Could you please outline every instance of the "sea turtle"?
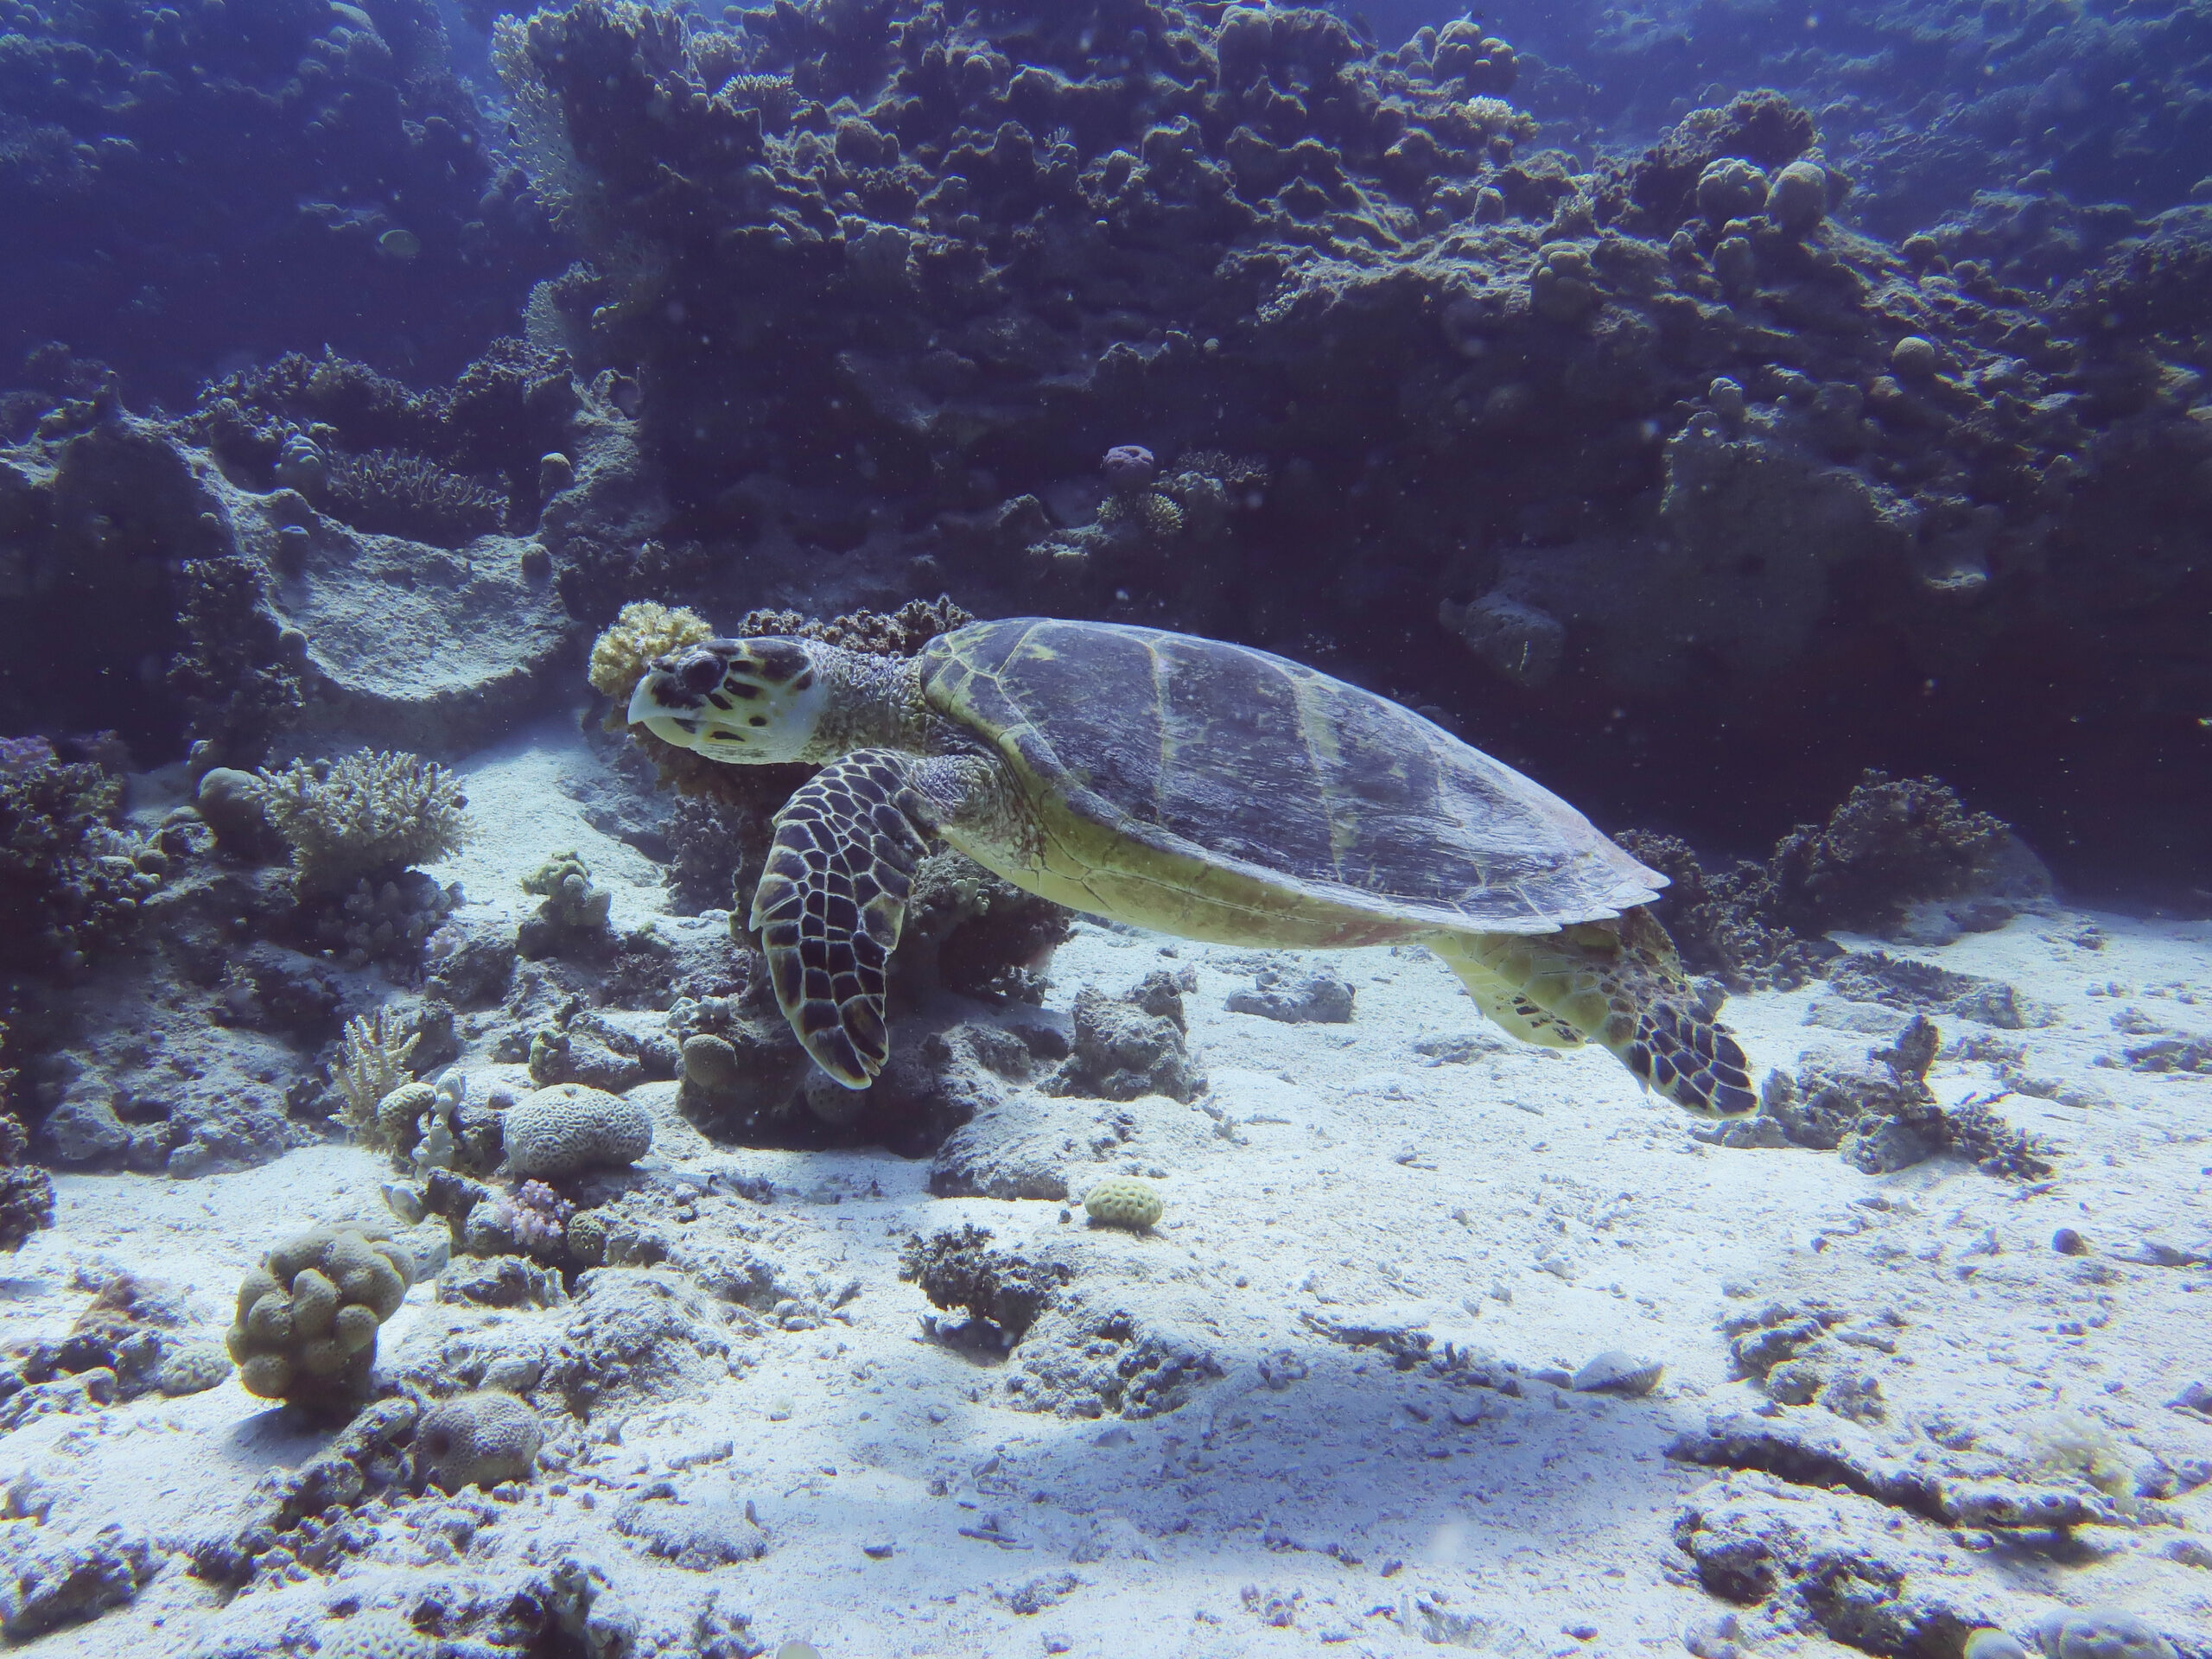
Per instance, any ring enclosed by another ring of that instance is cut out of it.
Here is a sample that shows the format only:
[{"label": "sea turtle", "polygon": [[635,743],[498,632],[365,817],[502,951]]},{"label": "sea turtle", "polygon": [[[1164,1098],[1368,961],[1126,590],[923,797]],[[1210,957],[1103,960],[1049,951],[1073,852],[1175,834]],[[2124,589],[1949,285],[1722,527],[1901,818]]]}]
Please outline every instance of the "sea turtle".
[{"label": "sea turtle", "polygon": [[1667,881],[1618,848],[1564,801],[1401,705],[1266,652],[1141,626],[1039,618],[980,622],[935,638],[912,659],[862,654],[794,637],[705,640],[658,658],[635,687],[626,716],[669,742],[723,762],[817,762],[823,768],[782,808],[752,912],[783,1012],[820,1068],[848,1088],[866,1088],[888,1058],[883,988],[916,863],[938,838],[1022,888],[1079,911],[1196,940],[1305,950],[1416,940],[1446,961],[1488,1016],[1519,1038],[1559,1048],[1599,1040],[1641,1077],[1694,1114],[1732,1119],[1755,1109],[1742,1049],[1702,1007],[1648,904]]}]

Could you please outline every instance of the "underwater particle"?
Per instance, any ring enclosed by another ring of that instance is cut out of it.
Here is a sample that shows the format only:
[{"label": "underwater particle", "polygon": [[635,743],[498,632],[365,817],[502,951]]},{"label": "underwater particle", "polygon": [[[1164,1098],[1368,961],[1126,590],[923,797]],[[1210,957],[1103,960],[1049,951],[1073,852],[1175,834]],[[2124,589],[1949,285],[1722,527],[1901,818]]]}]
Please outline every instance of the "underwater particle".
[{"label": "underwater particle", "polygon": [[422,243],[416,234],[403,228],[395,227],[383,232],[376,240],[379,253],[401,264],[411,261],[422,252]]},{"label": "underwater particle", "polygon": [[1102,469],[1109,485],[1118,490],[1135,490],[1149,486],[1157,474],[1157,464],[1153,452],[1143,445],[1116,445],[1107,451],[1102,464]]},{"label": "underwater particle", "polygon": [[1813,162],[1799,159],[1779,170],[1771,181],[1765,201],[1765,213],[1771,221],[1791,234],[1801,234],[1818,225],[1827,213],[1828,180],[1825,169]]},{"label": "underwater particle", "polygon": [[438,1403],[423,1415],[416,1435],[419,1471],[450,1496],[472,1484],[488,1490],[505,1481],[529,1478],[543,1440],[543,1428],[536,1412],[522,1399],[495,1389],[463,1394]]},{"label": "underwater particle", "polygon": [[1580,1392],[1611,1392],[1635,1397],[1647,1396],[1660,1381],[1664,1370],[1663,1363],[1624,1350],[1607,1350],[1595,1356],[1573,1374],[1569,1387]]},{"label": "underwater particle", "polygon": [[2034,1627],[2033,1637],[2048,1659],[2177,1659],[2174,1647],[2148,1623],[2132,1612],[2114,1607],[2094,1607],[2082,1610],[2063,1610],[2048,1615]]},{"label": "underwater particle", "polygon": [[1092,1222],[1142,1232],[1154,1225],[1164,1213],[1164,1200],[1155,1187],[1143,1179],[1127,1176],[1109,1176],[1093,1185],[1084,1199],[1085,1211]]},{"label": "underwater particle", "polygon": [[1942,360],[1942,349],[1932,340],[1919,335],[1907,335],[1899,339],[1892,347],[1891,359],[1892,369],[1899,376],[1912,379],[1923,379],[1933,377],[1940,371]]}]

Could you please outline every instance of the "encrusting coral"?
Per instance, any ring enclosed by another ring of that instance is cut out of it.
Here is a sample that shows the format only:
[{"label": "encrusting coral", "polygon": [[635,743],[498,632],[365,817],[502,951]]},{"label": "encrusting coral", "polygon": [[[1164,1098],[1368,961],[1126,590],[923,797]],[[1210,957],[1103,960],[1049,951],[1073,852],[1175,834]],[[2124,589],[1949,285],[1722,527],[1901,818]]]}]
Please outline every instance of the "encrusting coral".
[{"label": "encrusting coral", "polygon": [[301,887],[328,893],[369,874],[436,861],[458,850],[468,832],[465,798],[449,771],[409,753],[363,751],[332,762],[296,761],[282,772],[260,772],[267,819],[290,847]]},{"label": "encrusting coral", "polygon": [[321,1414],[347,1415],[366,1400],[376,1357],[378,1328],[396,1313],[415,1276],[414,1262],[403,1246],[352,1230],[317,1229],[275,1250],[241,1284],[226,1344],[248,1391],[265,1399],[281,1400]]}]

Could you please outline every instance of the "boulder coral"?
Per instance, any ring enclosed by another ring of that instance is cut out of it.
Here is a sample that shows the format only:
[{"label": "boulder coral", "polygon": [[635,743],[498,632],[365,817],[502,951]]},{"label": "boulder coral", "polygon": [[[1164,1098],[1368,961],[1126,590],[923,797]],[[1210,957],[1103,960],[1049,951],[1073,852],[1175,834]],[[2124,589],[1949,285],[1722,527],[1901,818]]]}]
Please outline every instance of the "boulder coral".
[{"label": "boulder coral", "polygon": [[378,1328],[396,1313],[414,1278],[415,1264],[404,1247],[348,1229],[317,1229],[276,1249],[240,1285],[234,1321],[226,1334],[226,1346],[248,1391],[265,1399],[280,1400],[321,1415],[347,1415],[366,1400],[377,1353]]}]

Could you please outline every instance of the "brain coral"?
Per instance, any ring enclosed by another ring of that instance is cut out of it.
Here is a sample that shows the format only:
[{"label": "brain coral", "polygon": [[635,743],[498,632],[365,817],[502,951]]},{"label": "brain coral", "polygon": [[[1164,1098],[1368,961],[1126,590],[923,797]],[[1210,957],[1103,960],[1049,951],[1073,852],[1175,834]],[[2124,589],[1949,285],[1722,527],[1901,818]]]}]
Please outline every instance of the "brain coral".
[{"label": "brain coral", "polygon": [[386,1239],[371,1239],[357,1230],[317,1229],[273,1251],[239,1287],[235,1321],[226,1334],[226,1346],[250,1393],[321,1411],[347,1414],[365,1399],[375,1360],[378,1327],[396,1312],[414,1277],[414,1263],[404,1248]]},{"label": "brain coral", "polygon": [[317,1659],[435,1659],[440,1643],[418,1631],[397,1613],[365,1613],[347,1621],[333,1634],[325,1638],[316,1651]]},{"label": "brain coral", "polygon": [[543,1436],[538,1416],[528,1403],[511,1394],[493,1389],[461,1395],[434,1406],[422,1419],[416,1436],[417,1470],[450,1496],[472,1484],[489,1489],[503,1482],[529,1478]]},{"label": "brain coral", "polygon": [[1088,1216],[1095,1222],[1140,1230],[1147,1230],[1157,1223],[1164,1212],[1164,1201],[1156,1188],[1141,1179],[1124,1176],[1109,1176],[1095,1184],[1085,1196],[1084,1205]]},{"label": "brain coral", "polygon": [[651,1118],[642,1107],[601,1090],[575,1084],[560,1084],[531,1092],[506,1112],[503,1120],[504,1142],[511,1171],[519,1176],[550,1178],[591,1168],[632,1163],[650,1150],[653,1135]]}]

